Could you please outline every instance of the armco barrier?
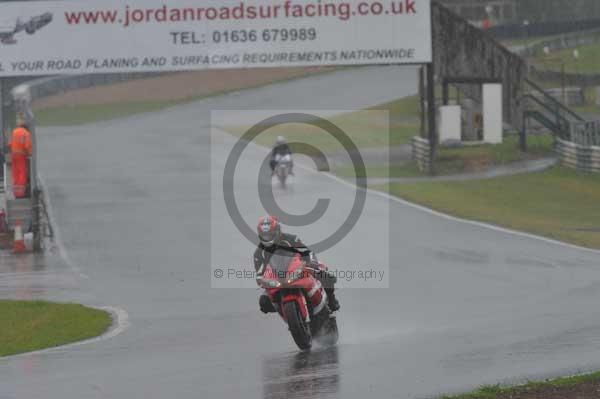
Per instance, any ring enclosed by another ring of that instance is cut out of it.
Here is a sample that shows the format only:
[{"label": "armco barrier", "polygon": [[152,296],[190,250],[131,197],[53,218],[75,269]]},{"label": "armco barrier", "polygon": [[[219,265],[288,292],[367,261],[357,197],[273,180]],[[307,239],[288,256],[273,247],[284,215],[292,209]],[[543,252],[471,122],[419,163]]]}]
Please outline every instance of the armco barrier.
[{"label": "armco barrier", "polygon": [[586,172],[600,172],[600,147],[596,146],[584,146],[560,139],[557,139],[556,144],[556,151],[562,165]]},{"label": "armco barrier", "polygon": [[125,74],[102,74],[70,75],[42,78],[29,81],[25,83],[29,88],[30,93],[33,100],[73,90],[111,84],[125,81],[135,79],[151,77],[160,75],[158,73],[129,73]]},{"label": "armco barrier", "polygon": [[412,149],[412,154],[413,158],[417,163],[419,170],[425,172],[429,172],[431,168],[431,148],[429,140],[423,138],[418,136],[414,136],[411,141]]}]

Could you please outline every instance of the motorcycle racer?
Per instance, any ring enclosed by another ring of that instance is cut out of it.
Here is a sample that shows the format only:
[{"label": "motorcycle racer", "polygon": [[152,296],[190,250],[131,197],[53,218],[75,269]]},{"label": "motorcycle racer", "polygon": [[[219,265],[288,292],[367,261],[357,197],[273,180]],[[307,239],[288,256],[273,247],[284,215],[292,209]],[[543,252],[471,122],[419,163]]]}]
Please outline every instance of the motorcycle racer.
[{"label": "motorcycle racer", "polygon": [[[257,228],[258,237],[260,241],[254,253],[254,264],[258,277],[262,276],[269,261],[271,256],[276,250],[281,249],[287,250],[293,253],[300,254],[306,263],[306,269],[312,272],[316,279],[320,281],[327,295],[329,308],[333,312],[339,310],[340,306],[334,294],[334,285],[337,279],[323,267],[318,261],[314,253],[295,235],[281,232],[281,226],[277,218],[273,216],[265,216],[260,219]],[[259,298],[260,309],[264,313],[270,313],[276,311],[268,295],[264,293]]]},{"label": "motorcycle racer", "polygon": [[[275,146],[273,148],[271,152],[270,167],[273,174],[275,172],[275,168],[277,164],[281,158],[287,155],[291,156],[292,152],[284,137],[279,135],[276,140]],[[290,174],[294,176],[293,169],[293,160],[290,165]]]}]

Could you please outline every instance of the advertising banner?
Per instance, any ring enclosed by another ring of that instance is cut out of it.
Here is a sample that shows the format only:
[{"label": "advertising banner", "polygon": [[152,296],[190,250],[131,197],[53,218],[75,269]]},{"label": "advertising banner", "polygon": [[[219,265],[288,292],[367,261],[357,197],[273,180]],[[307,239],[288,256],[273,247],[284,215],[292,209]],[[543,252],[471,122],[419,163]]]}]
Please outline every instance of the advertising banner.
[{"label": "advertising banner", "polygon": [[0,76],[90,73],[169,71],[217,68],[232,68],[420,63],[431,62],[431,37],[430,0],[280,0],[168,0],[104,0],[100,1],[52,1],[0,3]]}]

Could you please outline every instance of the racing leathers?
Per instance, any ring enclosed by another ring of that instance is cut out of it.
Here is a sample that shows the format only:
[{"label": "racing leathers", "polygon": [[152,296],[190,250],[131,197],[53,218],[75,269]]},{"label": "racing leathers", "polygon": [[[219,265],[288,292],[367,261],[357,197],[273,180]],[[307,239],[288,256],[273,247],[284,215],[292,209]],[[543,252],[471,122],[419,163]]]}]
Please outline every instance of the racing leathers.
[{"label": "racing leathers", "polygon": [[[254,265],[258,277],[262,276],[269,261],[274,252],[281,249],[300,254],[306,263],[306,268],[311,271],[317,280],[320,281],[327,295],[329,307],[331,311],[337,311],[340,307],[334,293],[334,285],[337,279],[320,265],[315,255],[297,236],[290,234],[282,233],[278,241],[268,247],[259,242],[254,254]],[[263,293],[259,299],[260,310],[264,313],[268,313],[276,311],[267,294]]]},{"label": "racing leathers", "polygon": [[[291,155],[292,153],[290,148],[288,144],[286,143],[281,143],[283,144],[278,144],[273,148],[271,152],[270,167],[272,172],[274,172],[276,166],[279,158],[280,158],[286,155]],[[292,165],[293,167],[293,162]]]}]

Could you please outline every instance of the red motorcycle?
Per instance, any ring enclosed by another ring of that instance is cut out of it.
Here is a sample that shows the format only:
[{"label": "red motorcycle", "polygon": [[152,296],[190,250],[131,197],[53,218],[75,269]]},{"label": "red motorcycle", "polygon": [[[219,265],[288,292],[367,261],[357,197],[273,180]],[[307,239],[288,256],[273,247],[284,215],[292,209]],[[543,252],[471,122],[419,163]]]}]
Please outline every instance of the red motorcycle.
[{"label": "red motorcycle", "polygon": [[[298,347],[302,350],[311,349],[313,337],[320,344],[326,346],[334,345],[338,339],[338,330],[336,318],[329,308],[326,293],[320,282],[314,276],[315,271],[307,267],[300,254],[296,254],[283,250],[277,250],[273,254],[262,276],[257,278],[257,283],[264,288],[281,317],[287,323],[292,336]],[[321,264],[321,272],[325,272],[325,267]]]}]

